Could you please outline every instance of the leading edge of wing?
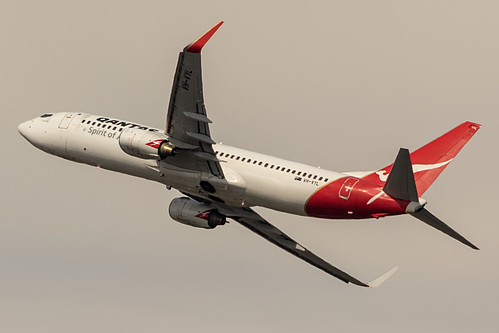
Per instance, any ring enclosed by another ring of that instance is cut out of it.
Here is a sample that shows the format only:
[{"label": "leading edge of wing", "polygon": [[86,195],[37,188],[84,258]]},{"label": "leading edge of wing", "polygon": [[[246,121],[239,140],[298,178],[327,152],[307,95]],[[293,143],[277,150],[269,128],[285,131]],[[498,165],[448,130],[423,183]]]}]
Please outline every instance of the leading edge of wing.
[{"label": "leading edge of wing", "polygon": [[266,239],[275,245],[312,265],[337,278],[347,283],[351,283],[363,287],[378,287],[392,275],[399,267],[395,267],[368,283],[364,283],[343,271],[333,266],[302,246],[285,234],[279,229],[268,222],[258,214],[251,209],[247,208],[229,207],[219,204],[215,204],[220,212],[233,219],[252,231]]}]

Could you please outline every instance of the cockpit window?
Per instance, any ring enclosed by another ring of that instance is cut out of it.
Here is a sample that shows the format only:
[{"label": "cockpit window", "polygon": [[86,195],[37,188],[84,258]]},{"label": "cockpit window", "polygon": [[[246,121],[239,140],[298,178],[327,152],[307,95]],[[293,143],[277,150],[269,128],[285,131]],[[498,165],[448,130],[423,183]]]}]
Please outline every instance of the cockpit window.
[{"label": "cockpit window", "polygon": [[43,118],[47,118],[52,116],[54,114],[50,114],[46,113],[48,114],[44,114],[39,117]]}]

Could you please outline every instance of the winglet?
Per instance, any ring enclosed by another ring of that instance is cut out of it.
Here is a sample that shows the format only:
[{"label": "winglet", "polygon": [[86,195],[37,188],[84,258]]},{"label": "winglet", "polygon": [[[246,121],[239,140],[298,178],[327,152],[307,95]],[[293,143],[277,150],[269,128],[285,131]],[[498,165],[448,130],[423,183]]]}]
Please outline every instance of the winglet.
[{"label": "winglet", "polygon": [[184,48],[184,52],[195,53],[200,54],[203,47],[224,22],[222,21],[221,21],[209,30],[195,41],[188,45]]},{"label": "winglet", "polygon": [[368,283],[368,286],[372,288],[378,287],[399,269],[399,266],[396,266],[391,269],[377,278],[373,280]]}]

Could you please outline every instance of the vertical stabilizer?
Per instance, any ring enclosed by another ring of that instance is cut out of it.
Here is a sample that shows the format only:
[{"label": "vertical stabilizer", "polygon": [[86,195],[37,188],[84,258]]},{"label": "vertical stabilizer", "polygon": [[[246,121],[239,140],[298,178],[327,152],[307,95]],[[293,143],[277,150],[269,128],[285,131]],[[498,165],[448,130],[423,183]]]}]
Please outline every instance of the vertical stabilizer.
[{"label": "vertical stabilizer", "polygon": [[[446,167],[479,129],[481,125],[471,122],[465,122],[450,131],[410,154],[410,160],[412,161],[414,177],[417,189],[418,196],[421,197]],[[369,175],[363,178],[369,181],[383,186],[392,170],[393,164]]]}]

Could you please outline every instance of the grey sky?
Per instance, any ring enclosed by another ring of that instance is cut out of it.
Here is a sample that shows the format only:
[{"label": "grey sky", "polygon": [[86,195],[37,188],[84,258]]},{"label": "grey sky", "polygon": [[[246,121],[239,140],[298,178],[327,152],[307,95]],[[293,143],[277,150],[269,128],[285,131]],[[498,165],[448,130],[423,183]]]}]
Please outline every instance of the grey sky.
[{"label": "grey sky", "polygon": [[[0,331],[7,332],[171,331],[176,332],[285,332],[319,331],[378,332],[496,332],[499,291],[497,196],[499,77],[498,3],[494,1],[253,1],[245,3],[233,1],[1,1],[0,6],[0,109],[3,116],[0,135],[3,146],[0,227]],[[203,51],[205,98],[214,139],[225,143],[338,171],[374,170],[392,162],[400,146],[414,150],[467,119],[484,125],[425,195],[430,210],[483,250],[476,252],[407,216],[365,221],[331,221],[299,217],[258,209],[264,216],[315,253],[362,280],[369,280],[398,263],[400,270],[379,289],[369,290],[347,285],[294,258],[235,223],[209,231],[182,226],[168,218],[168,203],[179,194],[158,184],[65,161],[35,149],[17,133],[17,124],[46,112],[79,111],[125,119],[162,128],[179,50],[220,20],[226,21]]]}]

